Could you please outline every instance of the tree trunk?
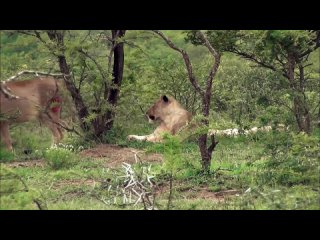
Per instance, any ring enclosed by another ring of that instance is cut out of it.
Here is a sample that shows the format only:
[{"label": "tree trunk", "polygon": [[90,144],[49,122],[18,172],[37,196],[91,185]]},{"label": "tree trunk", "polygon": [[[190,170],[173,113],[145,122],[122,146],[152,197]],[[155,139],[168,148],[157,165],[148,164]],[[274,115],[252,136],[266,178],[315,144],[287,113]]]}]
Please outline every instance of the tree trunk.
[{"label": "tree trunk", "polygon": [[305,84],[304,67],[301,65],[299,65],[299,70],[300,90],[302,96],[303,96],[302,100],[303,112],[302,111],[303,118],[303,131],[309,134],[311,133],[312,129],[312,127],[310,113],[308,106],[307,99],[305,92]]},{"label": "tree trunk", "polygon": [[317,123],[317,127],[320,128],[320,104],[319,102],[318,113],[318,118]]},{"label": "tree trunk", "polygon": [[[200,87],[199,83],[194,75],[192,65],[189,56],[186,51],[177,47],[176,45],[161,32],[157,30],[152,30],[157,34],[173,49],[181,54],[184,60],[185,65],[187,70],[189,79],[196,92],[202,97],[202,113],[204,118],[201,122],[204,127],[209,127],[209,119],[208,121],[209,113],[211,96],[212,90],[212,86],[213,80],[217,72],[218,68],[220,64],[221,55],[215,50],[208,40],[205,34],[200,31],[198,31],[199,36],[202,40],[204,45],[208,48],[214,59],[214,62],[209,73],[208,77],[206,81],[206,86],[205,91]],[[214,135],[212,135],[212,141],[211,145],[207,148],[207,134],[202,134],[198,139],[198,145],[200,150],[202,161],[201,163],[204,171],[209,171],[211,162],[212,153],[214,149],[218,142],[214,140]]]},{"label": "tree trunk", "polygon": [[[214,140],[214,134],[212,137],[212,141],[211,145],[207,148],[208,143],[207,142],[207,133],[199,136],[198,143],[200,151],[202,162],[201,161],[202,167],[205,171],[210,171],[210,167],[211,163],[212,153],[215,147],[218,143],[218,142]],[[209,89],[203,97],[202,102],[203,107],[202,109],[202,113],[204,117],[205,118],[201,121],[204,127],[208,127],[209,125],[209,119],[208,121],[209,114],[211,95],[211,89]]]},{"label": "tree trunk", "polygon": [[300,132],[304,132],[310,134],[311,132],[311,119],[309,110],[307,105],[306,98],[304,91],[304,70],[302,66],[299,66],[299,83],[298,85],[296,80],[295,82],[294,76],[294,72],[296,64],[295,57],[293,53],[288,53],[288,64],[287,75],[290,85],[290,87],[294,95],[293,100],[293,109],[297,124]]},{"label": "tree trunk", "polygon": [[76,107],[82,130],[87,131],[89,130],[89,126],[82,120],[85,118],[89,115],[88,111],[81,96],[79,91],[71,80],[70,71],[64,53],[65,48],[64,43],[64,33],[56,30],[49,30],[48,29],[47,34],[49,38],[52,42],[56,43],[59,52],[58,54],[58,58],[60,70],[65,76],[64,75],[64,80],[67,88],[71,95],[74,102],[75,106]]},{"label": "tree trunk", "polygon": [[108,92],[105,92],[105,96],[107,99],[107,103],[110,107],[110,109],[96,122],[95,127],[95,135],[101,138],[103,134],[107,131],[111,130],[114,120],[115,114],[115,110],[118,100],[121,85],[123,76],[124,62],[124,45],[122,42],[118,43],[118,39],[124,36],[126,30],[112,30],[112,45],[114,48],[113,55],[114,53],[113,70],[113,75],[112,84],[109,89],[104,89]]},{"label": "tree trunk", "polygon": [[207,134],[203,134],[199,137],[198,142],[198,143],[201,155],[202,163],[201,161],[202,167],[205,171],[208,171],[210,169],[211,161],[211,157],[208,152],[207,147]]},{"label": "tree trunk", "polygon": [[311,120],[309,111],[302,99],[298,96],[299,97],[294,97],[294,108],[295,116],[299,131],[302,132],[304,132],[310,134],[311,132]]}]

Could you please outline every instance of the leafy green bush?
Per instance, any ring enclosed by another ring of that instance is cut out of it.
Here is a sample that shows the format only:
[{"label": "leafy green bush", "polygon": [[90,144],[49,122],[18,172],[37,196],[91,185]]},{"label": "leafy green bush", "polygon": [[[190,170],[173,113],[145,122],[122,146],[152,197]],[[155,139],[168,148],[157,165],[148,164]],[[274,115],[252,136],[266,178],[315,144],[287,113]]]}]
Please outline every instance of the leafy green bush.
[{"label": "leafy green bush", "polygon": [[257,172],[256,181],[260,186],[266,184],[274,186],[278,185],[289,186],[304,184],[316,184],[319,180],[319,174],[320,166],[318,158],[319,158],[319,149],[320,145],[317,138],[303,133],[295,134],[296,133],[278,132],[274,131],[266,142],[265,147],[265,154],[267,154],[266,160],[262,167]]},{"label": "leafy green bush", "polygon": [[50,168],[56,170],[64,168],[69,168],[75,165],[76,161],[76,157],[75,153],[70,150],[69,149],[55,146],[52,148],[48,149],[44,152],[44,156],[46,161]]},{"label": "leafy green bush", "polygon": [[282,158],[287,155],[292,145],[292,136],[289,132],[283,131],[285,132],[280,132],[276,130],[274,130],[269,134],[265,134],[265,138],[263,139],[262,137],[261,141],[262,140],[266,143],[265,146],[265,153],[273,158],[277,158],[281,157]]}]

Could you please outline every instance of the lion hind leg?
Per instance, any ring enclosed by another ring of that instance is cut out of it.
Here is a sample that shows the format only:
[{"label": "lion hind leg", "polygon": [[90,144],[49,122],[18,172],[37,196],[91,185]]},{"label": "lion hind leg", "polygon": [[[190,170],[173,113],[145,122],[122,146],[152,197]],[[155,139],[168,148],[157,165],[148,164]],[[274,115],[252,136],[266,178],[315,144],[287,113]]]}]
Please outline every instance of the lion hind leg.
[{"label": "lion hind leg", "polygon": [[9,124],[6,122],[0,122],[0,134],[1,138],[0,140],[3,141],[4,144],[7,150],[12,151],[13,151],[12,142],[10,135],[9,128]]}]

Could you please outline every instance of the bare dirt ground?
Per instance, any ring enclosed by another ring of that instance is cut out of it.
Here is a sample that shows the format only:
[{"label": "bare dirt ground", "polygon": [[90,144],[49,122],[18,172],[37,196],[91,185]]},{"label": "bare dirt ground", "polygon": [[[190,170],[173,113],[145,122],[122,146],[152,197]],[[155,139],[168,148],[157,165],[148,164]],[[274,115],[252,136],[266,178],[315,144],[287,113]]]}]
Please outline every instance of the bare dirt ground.
[{"label": "bare dirt ground", "polygon": [[219,191],[220,192],[213,192],[207,189],[208,188],[203,188],[196,191],[194,193],[194,198],[199,198],[212,200],[220,202],[223,201],[226,197],[236,195],[241,193],[240,191],[235,189]]},{"label": "bare dirt ground", "polygon": [[52,187],[54,189],[59,189],[59,188],[72,185],[73,186],[81,186],[85,185],[94,187],[94,186],[99,183],[93,179],[74,179],[70,180],[65,180],[55,181]]},{"label": "bare dirt ground", "polygon": [[136,163],[140,161],[145,162],[160,162],[164,159],[161,154],[151,153],[147,154],[143,151],[138,149],[130,148],[126,148],[120,147],[116,145],[106,144],[101,144],[94,148],[85,150],[79,154],[84,157],[99,158],[106,158],[107,161],[106,164],[107,167],[115,167],[119,166],[124,162],[131,164]]},{"label": "bare dirt ground", "polygon": [[[180,186],[183,186],[183,183],[175,183],[173,187],[174,191],[178,191],[184,198],[189,199],[201,199],[210,200],[216,202],[222,202],[228,197],[230,197],[241,194],[241,191],[236,189],[224,190],[218,192],[214,192],[206,187],[199,187],[181,188],[180,190]],[[164,185],[158,186],[155,188],[156,194],[157,195],[159,196],[169,194],[169,186],[170,185],[166,184]]]},{"label": "bare dirt ground", "polygon": [[[140,161],[145,162],[160,162],[164,159],[161,154],[152,153],[148,154],[141,150],[132,148],[126,148],[115,145],[109,144],[99,144],[95,148],[87,149],[79,153],[81,157],[89,157],[95,159],[105,159],[105,167],[118,167],[124,162],[131,164],[136,163]],[[38,160],[16,161],[17,162],[7,163],[7,165],[14,168],[19,167],[44,167],[46,162],[42,159]]]},{"label": "bare dirt ground", "polygon": [[45,161],[42,159],[38,159],[40,160],[35,160],[19,161],[8,163],[6,163],[6,165],[13,168],[22,167],[44,167],[45,165]]}]

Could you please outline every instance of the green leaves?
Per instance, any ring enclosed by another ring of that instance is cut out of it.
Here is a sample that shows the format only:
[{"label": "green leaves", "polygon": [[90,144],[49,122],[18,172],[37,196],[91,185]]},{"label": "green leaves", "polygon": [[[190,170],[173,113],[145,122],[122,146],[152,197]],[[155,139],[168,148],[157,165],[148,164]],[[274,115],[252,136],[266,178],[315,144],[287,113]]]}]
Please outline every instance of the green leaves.
[{"label": "green leaves", "polygon": [[0,210],[15,210],[20,209],[18,210],[27,209],[47,209],[46,203],[43,197],[40,192],[32,188],[29,188],[25,182],[22,177],[21,177],[14,171],[10,168],[1,163],[0,164],[0,170],[1,168],[0,175]]},{"label": "green leaves", "polygon": [[69,168],[75,165],[77,157],[70,149],[63,146],[53,146],[52,148],[48,149],[44,152],[44,156],[46,161],[50,168],[56,170],[64,168]]},{"label": "green leaves", "polygon": [[[206,33],[208,37],[208,39],[214,48],[218,50],[221,53],[228,50],[233,49],[241,34],[239,30],[208,30],[210,31],[206,31]],[[192,31],[186,31],[187,35],[186,39],[184,40],[189,41],[192,43],[196,45],[201,45],[203,44],[199,37],[197,33],[198,32],[194,30]]]}]

